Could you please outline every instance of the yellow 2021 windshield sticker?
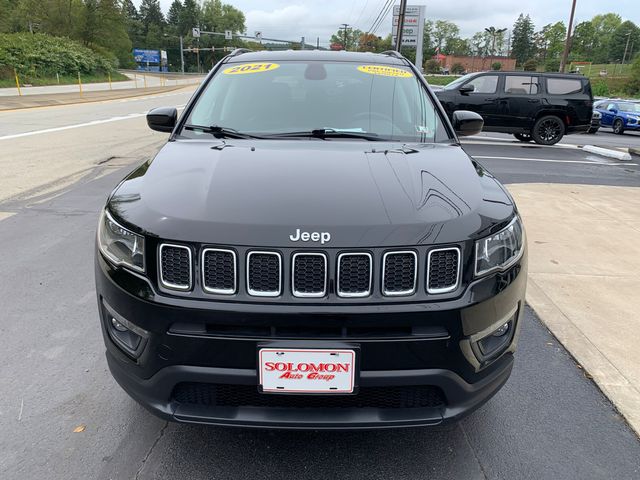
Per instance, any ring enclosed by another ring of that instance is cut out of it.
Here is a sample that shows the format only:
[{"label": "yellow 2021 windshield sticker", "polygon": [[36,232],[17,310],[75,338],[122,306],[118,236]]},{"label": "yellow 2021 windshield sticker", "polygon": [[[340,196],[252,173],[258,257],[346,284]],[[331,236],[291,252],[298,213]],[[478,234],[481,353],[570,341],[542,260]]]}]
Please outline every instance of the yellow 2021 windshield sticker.
[{"label": "yellow 2021 windshield sticker", "polygon": [[386,76],[391,77],[408,78],[413,77],[413,74],[409,71],[402,69],[389,66],[379,65],[362,65],[357,67],[358,70],[362,72],[374,75]]},{"label": "yellow 2021 windshield sticker", "polygon": [[260,73],[273,70],[279,68],[280,65],[276,63],[252,63],[248,64],[244,64],[231,67],[227,68],[222,72],[225,74],[232,75],[241,74],[245,74]]}]

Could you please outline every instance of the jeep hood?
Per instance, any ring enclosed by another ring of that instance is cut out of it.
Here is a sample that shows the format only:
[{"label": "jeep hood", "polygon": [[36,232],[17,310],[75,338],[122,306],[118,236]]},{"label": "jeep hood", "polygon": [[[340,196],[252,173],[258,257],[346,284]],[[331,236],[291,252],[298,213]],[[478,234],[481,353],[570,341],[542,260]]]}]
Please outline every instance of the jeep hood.
[{"label": "jeep hood", "polygon": [[329,232],[332,240],[322,248],[400,246],[460,242],[486,235],[492,227],[514,215],[514,206],[510,197],[493,177],[472,161],[459,145],[419,145],[394,143],[304,139],[300,140],[210,140],[180,140],[168,142],[153,160],[144,164],[129,175],[112,194],[108,206],[112,214],[125,225],[137,231],[168,240],[233,245],[283,247],[318,247],[320,242],[293,243],[289,238],[298,229],[309,232]]}]

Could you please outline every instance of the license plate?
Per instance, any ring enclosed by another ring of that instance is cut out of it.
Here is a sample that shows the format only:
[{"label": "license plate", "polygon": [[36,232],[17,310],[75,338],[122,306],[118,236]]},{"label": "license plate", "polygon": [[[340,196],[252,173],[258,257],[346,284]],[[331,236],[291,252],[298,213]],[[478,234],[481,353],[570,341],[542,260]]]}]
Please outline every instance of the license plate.
[{"label": "license plate", "polygon": [[264,392],[279,393],[352,393],[354,389],[355,369],[355,350],[331,349],[287,349],[265,348],[259,350],[259,382]]}]

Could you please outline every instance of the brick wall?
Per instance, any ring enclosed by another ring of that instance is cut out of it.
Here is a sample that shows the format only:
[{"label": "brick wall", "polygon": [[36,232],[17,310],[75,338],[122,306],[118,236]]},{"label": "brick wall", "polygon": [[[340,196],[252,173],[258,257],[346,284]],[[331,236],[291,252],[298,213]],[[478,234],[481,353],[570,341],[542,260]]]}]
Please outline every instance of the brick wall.
[{"label": "brick wall", "polygon": [[515,69],[516,60],[511,58],[496,56],[479,57],[447,55],[442,62],[442,66],[450,71],[453,65],[457,63],[461,63],[468,73],[482,71],[491,70],[491,65],[496,62],[503,64],[501,70],[506,71],[516,70]]}]

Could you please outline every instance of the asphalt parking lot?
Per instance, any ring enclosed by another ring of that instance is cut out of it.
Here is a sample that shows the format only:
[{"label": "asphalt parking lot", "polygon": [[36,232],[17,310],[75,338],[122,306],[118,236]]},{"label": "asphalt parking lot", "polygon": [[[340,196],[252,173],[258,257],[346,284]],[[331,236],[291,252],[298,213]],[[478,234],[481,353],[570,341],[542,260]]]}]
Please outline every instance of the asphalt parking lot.
[{"label": "asphalt parking lot", "polygon": [[[0,197],[0,345],[4,357],[0,367],[0,478],[295,478],[525,478],[640,479],[640,441],[590,379],[529,309],[526,314],[514,372],[508,384],[490,402],[459,424],[444,427],[372,432],[292,432],[227,429],[164,423],[149,414],[120,390],[107,371],[93,288],[93,241],[98,212],[115,183],[162,142],[162,136],[147,131],[141,113],[153,105],[182,104],[189,95],[171,95],[152,99],[0,114],[0,165],[23,157],[30,167],[23,179],[14,170],[1,181],[11,194]],[[465,150],[507,183],[540,182],[619,185],[640,187],[640,169],[635,161],[625,164],[586,154],[566,141],[558,147],[515,144],[494,134],[467,140]],[[38,180],[42,163],[60,158],[65,181]],[[82,158],[73,163],[65,156],[77,142],[83,142]],[[28,160],[25,151],[35,152]]]}]

